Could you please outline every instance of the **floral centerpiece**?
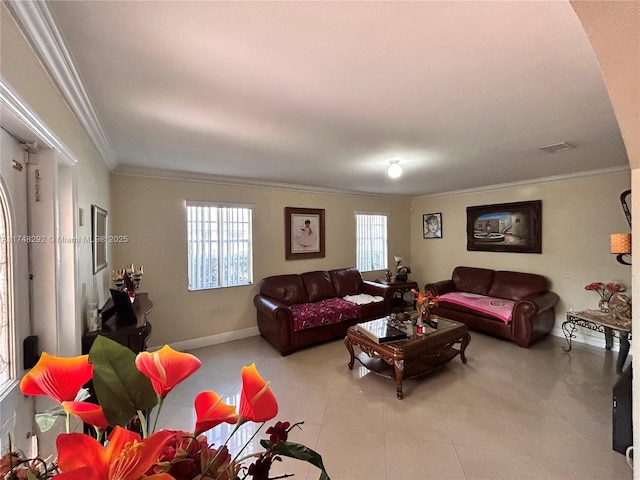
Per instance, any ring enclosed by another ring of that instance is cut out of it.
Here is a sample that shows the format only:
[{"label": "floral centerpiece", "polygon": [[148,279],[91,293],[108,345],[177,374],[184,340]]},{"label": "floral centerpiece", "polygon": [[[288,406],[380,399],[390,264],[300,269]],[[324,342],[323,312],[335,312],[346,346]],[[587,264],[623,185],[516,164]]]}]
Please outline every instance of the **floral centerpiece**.
[{"label": "floral centerpiece", "polygon": [[424,293],[420,292],[415,289],[410,290],[415,296],[415,301],[417,305],[418,315],[418,321],[430,320],[430,309],[438,305],[440,300],[439,296],[435,295],[426,289]]},{"label": "floral centerpiece", "polygon": [[585,290],[597,292],[600,296],[599,307],[603,312],[608,312],[609,308],[609,302],[614,294],[624,291],[624,287],[620,284],[616,283],[609,283],[605,284],[601,282],[594,282],[585,286]]},{"label": "floral centerpiece", "polygon": [[396,281],[407,281],[408,276],[411,272],[410,267],[402,265],[402,257],[396,256],[394,257],[396,264]]},{"label": "floral centerpiece", "polygon": [[[10,451],[0,460],[0,478],[37,480],[55,477],[59,480],[239,480],[247,479],[268,480],[272,463],[286,456],[310,462],[321,470],[320,480],[329,480],[320,455],[303,445],[287,441],[289,432],[302,423],[278,422],[266,430],[270,438],[261,440],[262,452],[242,453],[253,438],[249,439],[240,451],[231,453],[227,445],[232,436],[247,422],[264,423],[274,418],[278,411],[277,401],[268,383],[259,374],[254,364],[241,368],[242,385],[239,408],[224,403],[219,395],[212,391],[202,391],[195,396],[194,405],[196,416],[195,424],[189,431],[159,430],[155,429],[165,397],[181,382],[195,372],[202,364],[196,356],[176,351],[167,346],[155,352],[141,352],[137,356],[129,349],[105,337],[98,336],[89,354],[71,358],[57,357],[43,353],[36,366],[23,377],[20,387],[25,395],[47,395],[59,405],[40,416],[40,420],[62,416],[66,418],[66,432],[56,438],[57,456],[55,460],[27,459],[18,453]],[[228,439],[222,445],[209,445],[203,433],[223,423],[235,425]],[[95,435],[69,431],[71,415],[94,428]],[[83,387],[91,379],[98,403],[88,402]],[[157,405],[157,410],[152,429],[148,424]]]}]

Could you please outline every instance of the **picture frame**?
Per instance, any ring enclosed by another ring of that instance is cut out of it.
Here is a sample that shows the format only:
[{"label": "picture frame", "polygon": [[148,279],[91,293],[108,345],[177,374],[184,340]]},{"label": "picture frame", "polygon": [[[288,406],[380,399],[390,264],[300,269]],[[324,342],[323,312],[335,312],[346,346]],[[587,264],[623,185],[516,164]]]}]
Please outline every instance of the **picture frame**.
[{"label": "picture frame", "polygon": [[467,207],[467,251],[474,251],[512,252],[517,253],[542,253],[542,204],[541,200],[508,203]]},{"label": "picture frame", "polygon": [[442,213],[431,213],[423,214],[423,239],[442,238]]},{"label": "picture frame", "polygon": [[108,212],[105,210],[95,205],[92,205],[92,235],[91,235],[93,266],[93,273],[95,274],[107,267],[107,220]]},{"label": "picture frame", "polygon": [[290,207],[285,207],[285,259],[289,260],[315,258],[325,258],[325,209],[319,209],[300,208]]}]

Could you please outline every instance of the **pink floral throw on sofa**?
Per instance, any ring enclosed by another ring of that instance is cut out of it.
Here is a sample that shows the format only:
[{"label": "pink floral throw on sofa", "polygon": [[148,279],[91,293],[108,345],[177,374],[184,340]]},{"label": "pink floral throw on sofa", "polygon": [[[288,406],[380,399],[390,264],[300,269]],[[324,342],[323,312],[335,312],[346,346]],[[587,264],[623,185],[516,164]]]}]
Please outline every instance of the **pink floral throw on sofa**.
[{"label": "pink floral throw on sofa", "polygon": [[440,295],[440,302],[447,302],[463,306],[483,313],[487,315],[495,317],[505,322],[506,324],[510,322],[512,318],[513,308],[516,302],[509,300],[462,292],[454,292]]}]

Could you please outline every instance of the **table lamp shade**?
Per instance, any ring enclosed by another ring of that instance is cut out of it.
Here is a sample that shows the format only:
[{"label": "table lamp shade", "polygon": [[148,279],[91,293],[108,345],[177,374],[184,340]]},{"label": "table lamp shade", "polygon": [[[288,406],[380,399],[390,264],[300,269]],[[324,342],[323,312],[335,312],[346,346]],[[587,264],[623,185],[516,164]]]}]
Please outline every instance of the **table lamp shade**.
[{"label": "table lamp shade", "polygon": [[613,254],[631,254],[631,234],[611,234],[610,238],[611,252]]}]

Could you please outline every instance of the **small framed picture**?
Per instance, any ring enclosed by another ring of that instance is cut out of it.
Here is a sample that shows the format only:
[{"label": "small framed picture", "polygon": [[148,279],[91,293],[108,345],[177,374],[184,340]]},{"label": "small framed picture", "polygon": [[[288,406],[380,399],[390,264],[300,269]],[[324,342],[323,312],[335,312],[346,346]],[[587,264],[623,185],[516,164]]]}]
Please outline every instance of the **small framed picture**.
[{"label": "small framed picture", "polygon": [[442,238],[442,213],[429,213],[427,214],[423,214],[423,239],[438,238]]}]

